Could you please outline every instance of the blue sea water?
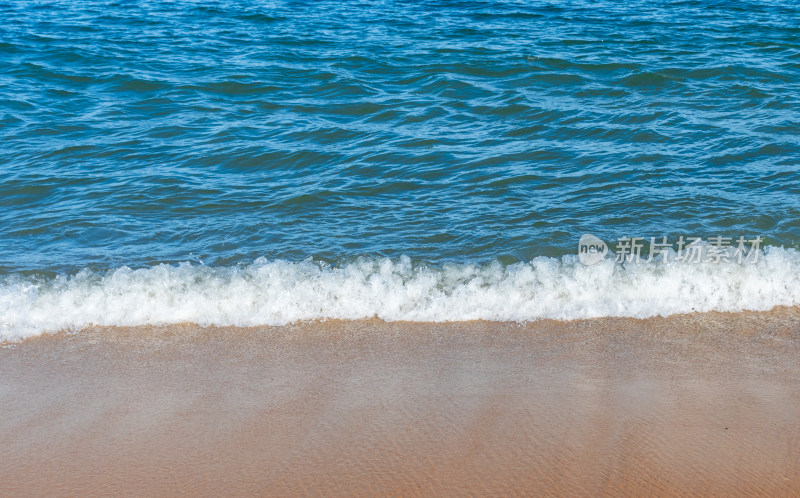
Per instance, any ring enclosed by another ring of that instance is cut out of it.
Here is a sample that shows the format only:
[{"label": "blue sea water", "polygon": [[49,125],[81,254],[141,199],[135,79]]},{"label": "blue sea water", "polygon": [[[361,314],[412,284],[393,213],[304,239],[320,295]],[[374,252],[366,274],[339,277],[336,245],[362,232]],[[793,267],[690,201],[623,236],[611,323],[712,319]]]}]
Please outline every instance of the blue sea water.
[{"label": "blue sea water", "polygon": [[[611,315],[643,316],[697,310],[761,309],[800,302],[800,8],[793,1],[254,1],[74,1],[0,0],[0,339],[94,324],[175,323],[259,324],[328,317],[439,320],[565,318]],[[608,261],[586,268],[572,259],[583,232],[611,241],[619,237],[764,237],[765,253],[760,265],[623,265]],[[667,304],[646,292],[655,285],[675,291]],[[590,281],[601,290],[585,293]]]}]

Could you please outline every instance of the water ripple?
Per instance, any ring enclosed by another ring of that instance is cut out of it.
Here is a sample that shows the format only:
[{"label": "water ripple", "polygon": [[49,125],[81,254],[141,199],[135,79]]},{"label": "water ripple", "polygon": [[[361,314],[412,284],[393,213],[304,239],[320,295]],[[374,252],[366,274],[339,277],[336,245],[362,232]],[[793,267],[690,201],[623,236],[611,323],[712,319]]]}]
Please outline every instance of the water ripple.
[{"label": "water ripple", "polygon": [[202,258],[207,263],[231,264],[260,257],[341,261],[361,255],[409,256],[431,262],[529,258],[573,252],[579,234],[589,231],[605,237],[686,234],[766,235],[771,244],[800,247],[800,137],[800,9],[790,1],[539,2],[519,1],[472,1],[236,2],[59,2],[15,0],[0,6],[0,206],[0,268],[4,271],[129,266]]}]

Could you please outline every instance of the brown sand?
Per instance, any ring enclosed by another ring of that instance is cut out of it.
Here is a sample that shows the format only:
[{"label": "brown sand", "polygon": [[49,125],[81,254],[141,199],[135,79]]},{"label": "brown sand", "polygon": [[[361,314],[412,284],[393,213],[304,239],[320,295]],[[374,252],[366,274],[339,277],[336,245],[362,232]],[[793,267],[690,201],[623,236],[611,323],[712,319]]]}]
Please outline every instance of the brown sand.
[{"label": "brown sand", "polygon": [[479,322],[444,324],[385,323],[378,321],[330,322],[247,329],[194,327],[97,328],[70,335],[47,336],[0,347],[0,493],[4,495],[319,495],[585,494],[598,495],[800,495],[800,310],[785,308],[766,313],[701,314],[644,320],[608,319],[567,322],[546,321],[523,325]]}]

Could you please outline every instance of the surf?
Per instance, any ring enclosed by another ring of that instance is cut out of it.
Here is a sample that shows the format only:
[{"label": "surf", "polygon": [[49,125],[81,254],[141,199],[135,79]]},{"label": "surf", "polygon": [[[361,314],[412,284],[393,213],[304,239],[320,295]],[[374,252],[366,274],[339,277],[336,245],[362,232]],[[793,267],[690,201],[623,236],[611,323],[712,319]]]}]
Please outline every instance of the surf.
[{"label": "surf", "polygon": [[524,263],[504,264],[500,262],[428,264],[408,258],[363,257],[338,265],[312,260],[295,261],[258,259],[248,264],[216,267],[187,262],[176,265],[163,264],[135,269],[124,267],[103,271],[86,269],[53,277],[13,274],[0,277],[0,340],[18,340],[44,333],[79,330],[91,326],[131,326],[193,323],[204,326],[241,326],[282,325],[307,320],[376,318],[388,321],[444,322],[477,320],[525,322],[540,319],[569,320],[602,317],[646,317],[709,311],[768,310],[776,306],[800,304],[800,254],[796,249],[766,246],[755,263],[653,261],[621,264],[610,257],[587,267],[573,254],[558,258],[541,256]]}]

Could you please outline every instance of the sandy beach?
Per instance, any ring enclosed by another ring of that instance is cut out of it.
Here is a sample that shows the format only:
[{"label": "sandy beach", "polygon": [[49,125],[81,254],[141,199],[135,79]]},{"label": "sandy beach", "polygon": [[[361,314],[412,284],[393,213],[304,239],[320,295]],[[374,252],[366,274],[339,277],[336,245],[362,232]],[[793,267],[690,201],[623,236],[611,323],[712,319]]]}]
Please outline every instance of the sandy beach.
[{"label": "sandy beach", "polygon": [[699,1],[293,1],[177,0],[166,2],[0,0],[0,434],[0,497],[457,496],[800,496],[800,0]]},{"label": "sandy beach", "polygon": [[800,312],[792,307],[764,313],[708,313],[648,319],[602,319],[564,322],[540,321],[526,324],[473,322],[439,324],[368,321],[332,321],[260,328],[203,328],[195,326],[96,328],[3,344],[0,353],[0,486],[3,496],[88,495],[451,495],[456,494],[503,495],[800,495]]}]

